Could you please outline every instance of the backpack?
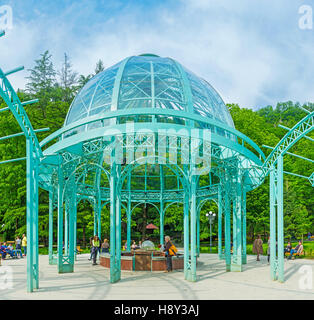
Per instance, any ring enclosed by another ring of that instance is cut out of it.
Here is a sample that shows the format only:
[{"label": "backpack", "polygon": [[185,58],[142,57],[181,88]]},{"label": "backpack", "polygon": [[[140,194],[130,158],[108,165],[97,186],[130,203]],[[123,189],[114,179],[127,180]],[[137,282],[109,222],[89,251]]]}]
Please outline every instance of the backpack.
[{"label": "backpack", "polygon": [[178,251],[176,247],[172,244],[170,248],[169,247],[169,252],[170,256],[172,256],[176,255],[177,251]]}]

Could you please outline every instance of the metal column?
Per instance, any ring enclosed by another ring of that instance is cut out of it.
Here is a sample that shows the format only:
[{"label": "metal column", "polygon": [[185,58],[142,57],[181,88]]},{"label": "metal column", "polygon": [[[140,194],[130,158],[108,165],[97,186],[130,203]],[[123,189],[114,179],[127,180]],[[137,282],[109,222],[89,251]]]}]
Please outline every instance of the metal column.
[{"label": "metal column", "polygon": [[226,267],[226,271],[231,271],[231,244],[230,215],[230,193],[229,195],[230,189],[230,183],[228,175],[226,175],[226,178],[224,182],[224,197],[225,227],[225,255]]},{"label": "metal column", "polygon": [[274,166],[273,165],[270,171],[270,275],[272,280],[276,280],[277,278],[277,262],[276,241],[276,237],[277,239],[276,232],[276,190],[275,177],[276,175]]},{"label": "metal column", "polygon": [[278,239],[278,250],[277,254],[278,258],[278,278],[279,282],[284,282],[284,244],[283,221],[283,156],[279,154],[278,158],[277,167],[277,225],[278,231],[277,235]]},{"label": "metal column", "polygon": [[237,175],[235,187],[235,192],[233,204],[233,254],[232,258],[231,271],[242,271],[242,244],[243,240],[242,235],[242,224],[241,220],[242,214],[242,180],[241,173],[237,171]]},{"label": "metal column", "polygon": [[243,264],[247,264],[247,254],[246,233],[246,191],[244,185],[241,187],[243,188],[242,193],[242,262]]},{"label": "metal column", "polygon": [[[184,215],[184,278],[187,280],[191,268],[190,263],[190,253],[189,232],[189,193],[188,186],[187,182],[184,188],[184,197],[183,201]],[[187,174],[186,166],[184,166],[185,172]]]},{"label": "metal column", "polygon": [[26,139],[26,150],[27,156],[26,169],[27,187],[26,185],[27,193],[27,260],[27,292],[33,292],[33,288],[38,289],[39,285],[39,281],[38,258],[38,162],[33,153],[33,148],[32,143],[30,139]]},{"label": "metal column", "polygon": [[163,199],[164,183],[163,168],[162,164],[158,165],[160,166],[160,203],[160,244],[163,245],[164,243],[164,206]]},{"label": "metal column", "polygon": [[50,189],[49,194],[49,246],[49,263],[50,265],[54,264],[53,253],[53,193]]},{"label": "metal column", "polygon": [[197,277],[196,274],[196,260],[197,256],[196,249],[196,225],[197,213],[196,192],[197,183],[196,181],[196,177],[193,173],[190,178],[191,178],[191,202],[190,213],[191,217],[190,222],[190,230],[191,256],[191,268],[189,271],[187,280],[195,282]]},{"label": "metal column", "polygon": [[131,250],[131,178],[129,173],[128,176],[128,181],[127,179],[128,187],[128,194],[127,211],[126,213],[127,217],[127,251],[130,252]]},{"label": "metal column", "polygon": [[120,166],[113,161],[111,166],[110,185],[110,282],[115,283],[121,279],[121,199],[119,194],[117,194],[117,185],[120,174]]},{"label": "metal column", "polygon": [[222,260],[224,259],[224,255],[222,251],[222,222],[223,210],[223,206],[222,191],[221,184],[219,184],[218,191],[218,256],[220,260]]}]

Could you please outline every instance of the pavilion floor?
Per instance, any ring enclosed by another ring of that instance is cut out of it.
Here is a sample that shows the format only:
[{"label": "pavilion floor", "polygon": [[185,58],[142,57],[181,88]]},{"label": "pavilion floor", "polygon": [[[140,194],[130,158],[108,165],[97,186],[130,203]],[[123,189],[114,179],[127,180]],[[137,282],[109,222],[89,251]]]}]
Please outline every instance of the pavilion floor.
[{"label": "pavilion floor", "polygon": [[1,268],[7,266],[11,267],[13,276],[12,283],[12,288],[1,289],[2,273],[0,275],[0,300],[13,299],[115,299],[128,300],[169,299],[173,300],[186,299],[196,300],[201,299],[289,299],[297,300],[302,299],[314,300],[314,282],[311,289],[301,289],[299,283],[304,275],[298,272],[303,265],[309,266],[314,274],[314,260],[301,259],[297,260],[285,261],[285,269],[286,281],[282,284],[276,281],[271,281],[269,273],[270,268],[267,262],[267,257],[263,256],[258,263],[255,256],[248,256],[248,262],[244,267],[244,271],[239,273],[233,272],[225,272],[225,264],[223,260],[219,260],[217,254],[201,254],[198,265],[198,282],[194,283],[183,280],[183,271],[175,271],[171,273],[155,272],[140,272],[122,271],[122,278],[120,282],[113,284],[109,283],[109,270],[99,265],[94,266],[88,260],[89,254],[77,255],[74,273],[58,274],[56,265],[48,265],[48,256],[40,255],[39,260],[40,266],[40,289],[32,293],[26,293],[26,259],[4,260]]}]

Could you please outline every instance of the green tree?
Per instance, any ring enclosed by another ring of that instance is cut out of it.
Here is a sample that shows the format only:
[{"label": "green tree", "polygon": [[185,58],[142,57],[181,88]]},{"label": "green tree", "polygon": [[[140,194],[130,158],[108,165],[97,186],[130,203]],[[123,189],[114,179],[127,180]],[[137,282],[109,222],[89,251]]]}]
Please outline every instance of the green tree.
[{"label": "green tree", "polygon": [[76,85],[78,81],[78,73],[72,70],[72,65],[70,61],[70,59],[66,53],[64,53],[64,61],[62,65],[62,67],[60,71],[58,71],[58,75],[60,80],[59,84],[63,90],[64,94],[64,98],[63,100],[67,102],[71,102],[73,99],[77,89]]},{"label": "green tree", "polygon": [[105,68],[104,65],[103,61],[100,59],[99,59],[96,64],[95,71],[95,75],[103,71],[104,71]]}]

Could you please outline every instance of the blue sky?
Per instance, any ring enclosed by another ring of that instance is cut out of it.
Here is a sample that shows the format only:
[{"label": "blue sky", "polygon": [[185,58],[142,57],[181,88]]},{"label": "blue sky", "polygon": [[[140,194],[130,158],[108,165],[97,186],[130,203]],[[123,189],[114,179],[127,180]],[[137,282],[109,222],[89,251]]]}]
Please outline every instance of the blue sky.
[{"label": "blue sky", "polygon": [[[26,69],[31,68],[35,59],[47,49],[52,53],[55,67],[60,69],[64,52],[70,56],[74,68],[81,74],[92,73],[96,62],[100,57],[108,67],[127,56],[149,52],[174,58],[186,67],[211,83],[221,95],[226,103],[237,103],[242,107],[255,109],[282,101],[314,102],[314,30],[303,30],[298,27],[301,15],[297,12],[302,4],[311,5],[312,1],[292,0],[158,0],[84,0],[77,1],[63,0],[46,1],[42,0],[0,0],[0,5],[11,5],[13,12],[13,28],[7,31],[6,37],[0,40],[0,66],[4,71],[23,64]],[[10,77],[15,88],[24,88],[27,70]]]}]

